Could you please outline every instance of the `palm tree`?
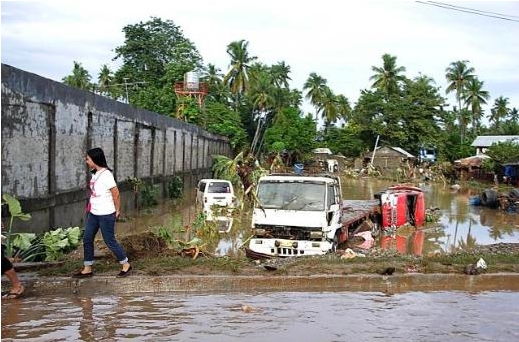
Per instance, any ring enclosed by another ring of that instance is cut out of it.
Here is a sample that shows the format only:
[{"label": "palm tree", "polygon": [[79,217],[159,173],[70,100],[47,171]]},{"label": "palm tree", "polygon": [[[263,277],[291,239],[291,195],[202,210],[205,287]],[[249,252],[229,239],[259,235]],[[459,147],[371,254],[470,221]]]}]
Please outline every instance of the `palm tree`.
[{"label": "palm tree", "polygon": [[465,92],[464,97],[465,103],[467,106],[470,105],[472,114],[472,125],[473,133],[476,137],[477,133],[477,125],[481,117],[482,112],[481,107],[482,104],[487,104],[486,100],[490,98],[489,92],[482,89],[484,82],[479,80],[475,77],[468,81]]},{"label": "palm tree", "polygon": [[509,113],[510,120],[513,122],[519,122],[519,113],[518,109],[514,107],[514,108],[511,109]]},{"label": "palm tree", "polygon": [[113,75],[111,71],[108,66],[104,64],[101,69],[98,75],[98,87],[100,94],[109,94],[109,89],[112,84],[113,80]]},{"label": "palm tree", "polygon": [[248,70],[250,66],[250,63],[256,59],[256,57],[249,56],[249,52],[247,50],[248,46],[248,42],[244,40],[231,42],[227,47],[227,52],[231,58],[230,68],[231,68],[224,78],[224,83],[230,86],[231,92],[234,94],[244,93],[247,89],[248,85]]},{"label": "palm tree", "polygon": [[307,91],[305,98],[309,100],[314,107],[316,107],[316,123],[318,119],[318,109],[320,105],[323,96],[324,90],[327,86],[326,87],[327,80],[324,78],[313,72],[309,76],[302,89]]},{"label": "palm tree", "polygon": [[220,73],[221,70],[214,65],[212,64],[208,64],[207,75],[206,74],[208,86],[217,86],[221,84],[222,80],[222,76]]},{"label": "palm tree", "polygon": [[73,61],[74,66],[71,75],[67,76],[62,79],[63,82],[68,85],[74,87],[87,90],[87,89],[91,89],[91,85],[90,80],[91,80],[91,76],[85,68],[79,62]]},{"label": "palm tree", "polygon": [[372,87],[382,91],[386,94],[386,99],[392,94],[396,93],[399,89],[399,85],[406,80],[405,76],[400,74],[406,71],[406,68],[402,66],[398,67],[396,63],[396,56],[392,56],[388,54],[384,54],[382,57],[383,61],[383,67],[378,67],[372,66],[372,71],[376,73],[369,78],[374,81]]},{"label": "palm tree", "polygon": [[278,87],[283,87],[287,88],[289,87],[288,80],[292,79],[288,76],[290,72],[290,66],[286,65],[284,61],[281,61],[271,67],[271,73],[273,80],[274,84]]},{"label": "palm tree", "polygon": [[462,121],[461,113],[462,109],[461,102],[465,88],[467,84],[471,79],[475,77],[473,74],[475,70],[473,67],[468,67],[467,65],[468,61],[464,60],[460,61],[452,62],[446,70],[446,78],[448,82],[450,82],[446,90],[447,94],[455,91],[458,102],[458,116],[460,127],[460,134],[461,142],[464,143],[465,133],[465,127]]},{"label": "palm tree", "polygon": [[272,84],[272,80],[269,74],[265,73],[260,73],[255,81],[255,87],[251,91],[251,97],[253,104],[254,108],[258,109],[259,111],[256,130],[251,146],[251,150],[253,154],[256,152],[256,148],[259,142],[260,138],[260,133],[266,127],[262,127],[262,123],[264,125],[268,121],[266,116],[268,109],[275,105],[275,100],[273,96],[274,87]]},{"label": "palm tree", "polygon": [[349,119],[352,111],[348,98],[341,94],[336,97],[337,104],[338,116],[341,117],[346,123]]},{"label": "palm tree", "polygon": [[491,120],[492,122],[493,120],[496,131],[499,130],[499,126],[500,120],[504,118],[508,115],[509,111],[508,107],[507,107],[509,103],[509,99],[502,96],[501,96],[496,99],[495,98],[494,106],[491,110],[490,122]]},{"label": "palm tree", "polygon": [[332,123],[336,122],[339,113],[338,106],[337,97],[332,91],[329,87],[324,87],[323,94],[320,102],[318,111],[322,116],[324,120],[327,127]]}]

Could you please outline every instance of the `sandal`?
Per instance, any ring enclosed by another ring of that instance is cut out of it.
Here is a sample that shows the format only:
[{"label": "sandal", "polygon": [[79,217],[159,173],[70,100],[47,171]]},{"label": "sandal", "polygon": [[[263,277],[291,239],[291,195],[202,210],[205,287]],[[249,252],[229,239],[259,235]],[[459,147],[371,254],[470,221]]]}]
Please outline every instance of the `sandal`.
[{"label": "sandal", "polygon": [[25,289],[22,285],[21,288],[18,292],[14,292],[12,289],[11,291],[2,293],[2,299],[18,299],[22,297],[23,297]]}]

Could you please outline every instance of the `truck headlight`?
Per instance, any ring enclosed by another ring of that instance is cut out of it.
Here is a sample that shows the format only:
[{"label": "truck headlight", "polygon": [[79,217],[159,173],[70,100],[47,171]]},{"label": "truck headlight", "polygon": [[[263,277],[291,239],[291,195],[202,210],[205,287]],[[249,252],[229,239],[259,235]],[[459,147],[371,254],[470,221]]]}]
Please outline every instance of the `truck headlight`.
[{"label": "truck headlight", "polygon": [[322,239],[322,235],[323,235],[322,231],[311,231],[310,234],[310,238],[313,239]]},{"label": "truck headlight", "polygon": [[266,231],[264,230],[266,229],[254,229],[254,235],[260,237],[265,236]]}]

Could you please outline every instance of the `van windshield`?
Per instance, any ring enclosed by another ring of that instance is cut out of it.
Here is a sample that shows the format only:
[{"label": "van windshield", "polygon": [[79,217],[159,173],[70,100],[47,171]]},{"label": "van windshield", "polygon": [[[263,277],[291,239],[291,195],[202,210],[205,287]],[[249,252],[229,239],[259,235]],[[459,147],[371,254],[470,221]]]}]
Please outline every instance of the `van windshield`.
[{"label": "van windshield", "polygon": [[207,192],[210,193],[229,193],[231,192],[230,185],[229,183],[225,182],[211,182],[209,184]]},{"label": "van windshield", "polygon": [[263,181],[259,184],[258,191],[258,198],[263,208],[268,209],[298,210],[311,211],[320,211],[324,210],[326,188],[324,183],[316,182],[295,182]]}]

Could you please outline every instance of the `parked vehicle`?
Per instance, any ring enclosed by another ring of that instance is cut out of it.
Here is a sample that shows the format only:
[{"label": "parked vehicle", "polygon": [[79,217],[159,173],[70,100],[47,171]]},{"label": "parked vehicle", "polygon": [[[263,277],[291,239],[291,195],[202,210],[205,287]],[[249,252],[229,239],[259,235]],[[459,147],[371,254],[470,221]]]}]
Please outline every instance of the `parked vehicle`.
[{"label": "parked vehicle", "polygon": [[196,193],[196,204],[202,206],[202,210],[206,217],[206,221],[215,221],[220,232],[229,232],[232,226],[233,220],[227,209],[231,209],[235,207],[236,201],[232,184],[228,180],[214,179],[203,179],[198,182]]},{"label": "parked vehicle", "polygon": [[[406,224],[420,225],[424,223],[425,211],[422,192],[408,187],[391,188],[373,200],[342,200],[340,178],[328,175],[292,175],[271,175],[260,178],[257,190],[258,203],[254,207],[252,221],[253,236],[246,251],[248,256],[256,258],[278,256],[320,255],[335,251],[340,244],[359,231],[368,229],[375,232],[382,228],[388,229]],[[384,224],[382,210],[382,198],[390,207],[392,211],[386,211],[393,219]]]}]

